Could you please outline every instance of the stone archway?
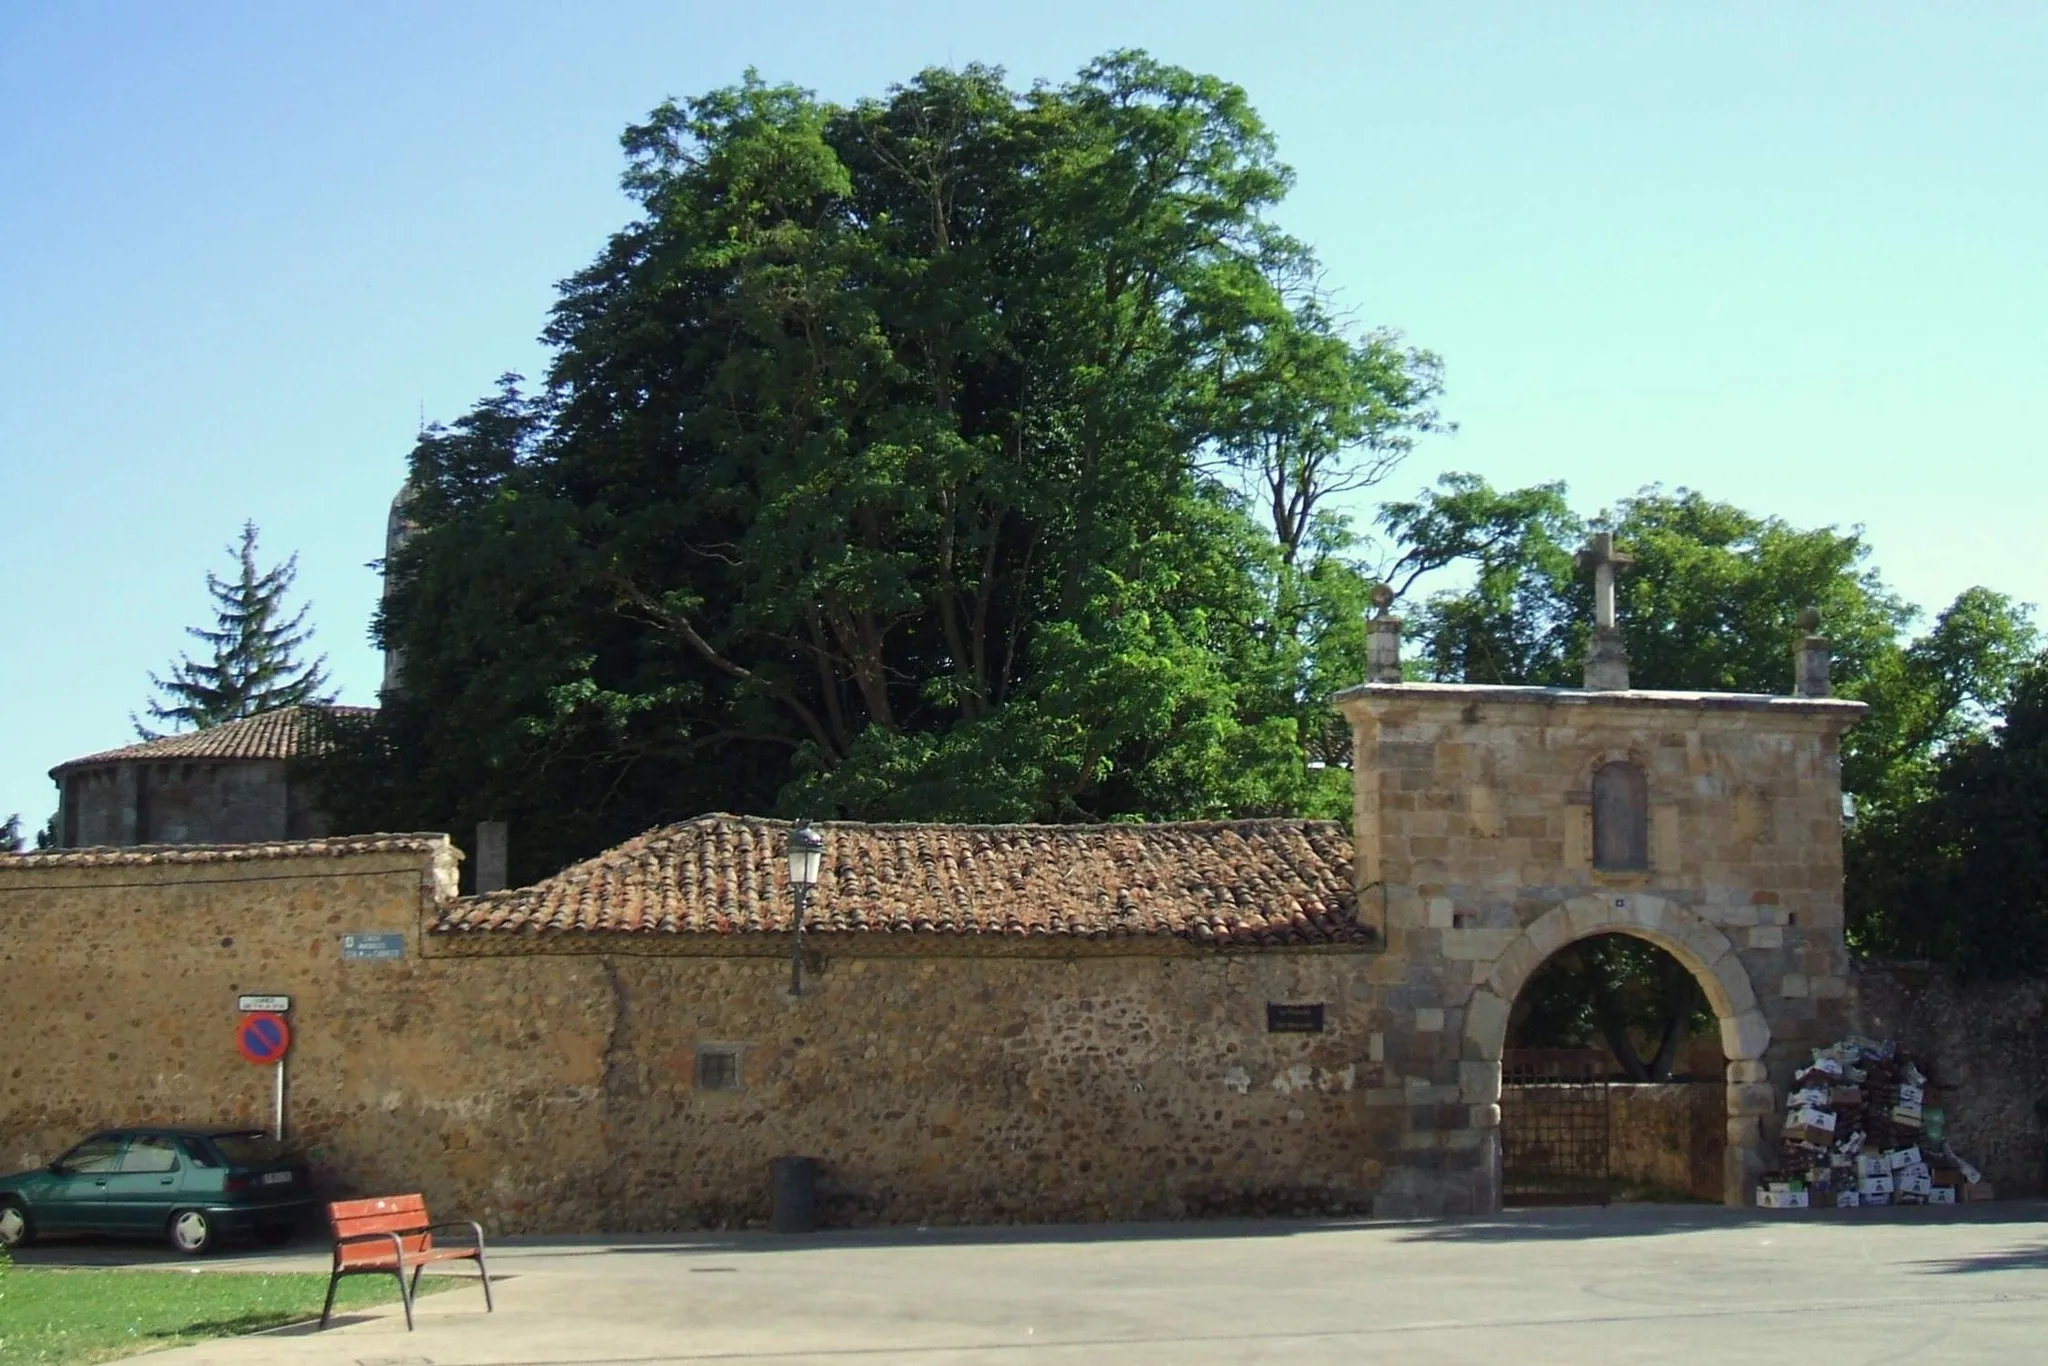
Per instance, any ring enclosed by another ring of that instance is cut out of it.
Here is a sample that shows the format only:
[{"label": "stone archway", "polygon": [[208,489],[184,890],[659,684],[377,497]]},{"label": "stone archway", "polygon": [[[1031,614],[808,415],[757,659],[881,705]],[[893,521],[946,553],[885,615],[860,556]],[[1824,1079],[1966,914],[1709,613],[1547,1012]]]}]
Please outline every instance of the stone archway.
[{"label": "stone archway", "polygon": [[1723,1200],[1729,1207],[1745,1207],[1756,1177],[1768,1164],[1764,1119],[1773,1112],[1774,1099],[1763,1060],[1772,1036],[1747,972],[1729,938],[1718,928],[1686,909],[1649,894],[1617,892],[1576,897],[1549,910],[1528,925],[1494,961],[1468,1004],[1461,1071],[1467,1094],[1490,1109],[1491,1124],[1498,1128],[1502,1057],[1512,1005],[1532,974],[1560,948],[1596,934],[1628,934],[1662,947],[1694,974],[1717,1017],[1727,1064],[1727,1144],[1723,1173]]}]

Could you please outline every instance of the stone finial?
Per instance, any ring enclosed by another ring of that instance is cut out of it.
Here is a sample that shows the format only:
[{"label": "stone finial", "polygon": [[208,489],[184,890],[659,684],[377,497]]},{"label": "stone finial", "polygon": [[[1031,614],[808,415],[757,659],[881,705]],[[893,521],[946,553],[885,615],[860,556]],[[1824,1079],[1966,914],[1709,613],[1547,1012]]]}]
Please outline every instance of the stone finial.
[{"label": "stone finial", "polygon": [[1378,611],[1367,623],[1368,640],[1367,681],[1374,683],[1400,683],[1403,678],[1400,650],[1401,622],[1389,614],[1394,595],[1389,585],[1380,582],[1371,591],[1371,600]]},{"label": "stone finial", "polygon": [[1831,695],[1831,643],[1828,638],[1818,633],[1822,621],[1817,608],[1807,607],[1798,612],[1795,620],[1799,630],[1794,649],[1794,695],[1804,697],[1827,697]]},{"label": "stone finial", "polygon": [[1595,593],[1595,625],[1587,647],[1584,668],[1584,688],[1594,691],[1629,691],[1629,660],[1617,621],[1616,582],[1618,573],[1633,563],[1633,557],[1615,550],[1612,532],[1597,532],[1586,547],[1577,552],[1575,563],[1579,569],[1593,569]]}]

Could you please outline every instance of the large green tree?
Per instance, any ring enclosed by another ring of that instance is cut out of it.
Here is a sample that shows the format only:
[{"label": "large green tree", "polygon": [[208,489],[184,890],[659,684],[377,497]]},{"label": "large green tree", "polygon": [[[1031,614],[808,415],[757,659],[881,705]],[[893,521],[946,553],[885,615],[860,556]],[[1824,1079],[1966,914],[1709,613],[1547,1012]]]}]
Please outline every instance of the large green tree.
[{"label": "large green tree", "polygon": [[[246,522],[237,545],[227,549],[236,564],[233,576],[225,579],[208,572],[205,583],[214,604],[214,626],[189,628],[186,633],[206,647],[207,657],[198,661],[182,654],[166,676],[148,675],[158,695],[145,705],[150,718],[175,730],[204,728],[285,706],[328,701],[324,657],[307,662],[299,656],[313,635],[305,623],[310,603],[292,612],[287,599],[298,575],[296,554],[265,570],[258,562],[258,527]],[[136,730],[145,739],[155,739],[161,733],[136,721]]]},{"label": "large green tree", "polygon": [[659,109],[624,137],[639,215],[564,290],[546,334],[555,358],[538,393],[515,382],[417,447],[413,534],[398,558],[381,636],[406,654],[406,694],[332,761],[330,787],[348,823],[458,825],[488,815],[516,822],[515,859],[533,873],[656,821],[715,807],[975,821],[1181,817],[1342,808],[1340,785],[1316,761],[1330,683],[1360,676],[1364,582],[1332,498],[1367,485],[1437,420],[1438,362],[1383,332],[1347,334],[1316,290],[1313,255],[1270,218],[1291,177],[1236,86],[1121,52],[1062,85],[1015,91],[989,68],[926,72],[884,97],[840,107],[758,79]]}]

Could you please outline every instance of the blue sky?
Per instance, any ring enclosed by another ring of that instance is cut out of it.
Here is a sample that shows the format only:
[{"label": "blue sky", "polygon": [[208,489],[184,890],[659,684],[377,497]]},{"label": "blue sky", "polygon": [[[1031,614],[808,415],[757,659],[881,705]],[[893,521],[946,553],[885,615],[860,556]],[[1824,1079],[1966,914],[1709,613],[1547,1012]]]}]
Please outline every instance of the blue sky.
[{"label": "blue sky", "polygon": [[0,663],[0,805],[37,823],[54,807],[51,764],[130,739],[127,717],[206,611],[202,576],[248,517],[272,552],[300,554],[301,583],[344,700],[373,701],[379,664],[366,639],[385,512],[419,421],[453,418],[506,370],[540,373],[539,331],[554,288],[626,220],[616,135],[659,101],[735,81],[748,65],[840,100],[876,93],[926,65],[990,61],[1021,81],[1065,78],[1096,53],[1131,45],[1245,85],[1299,175],[1282,220],[1320,249],[1331,285],[1361,322],[1394,326],[1445,356],[1456,436],[1427,443],[1389,487],[1404,495],[1445,469],[1475,470],[1503,486],[1563,478],[1587,511],[1649,482],[1686,486],[1802,524],[1865,525],[1886,579],[1931,610],[1974,582],[2047,601],[2048,421],[2048,5],[1843,3],[1379,4],[547,4],[45,5],[0,0],[0,579],[10,602]]}]

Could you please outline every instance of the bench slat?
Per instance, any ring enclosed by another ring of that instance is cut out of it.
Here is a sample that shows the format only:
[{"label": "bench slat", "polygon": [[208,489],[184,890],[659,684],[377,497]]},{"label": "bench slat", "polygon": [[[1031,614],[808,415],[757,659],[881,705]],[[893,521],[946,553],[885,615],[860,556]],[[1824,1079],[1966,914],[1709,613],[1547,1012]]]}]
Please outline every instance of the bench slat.
[{"label": "bench slat", "polygon": [[[387,1240],[380,1239],[369,1242],[342,1245],[339,1249],[339,1263],[345,1266],[373,1264],[394,1264],[396,1259],[393,1247]],[[404,1252],[407,1263],[432,1259],[435,1250],[426,1245],[424,1239],[406,1239]]]},{"label": "bench slat", "polygon": [[330,1220],[332,1231],[338,1240],[367,1235],[390,1233],[405,1234],[423,1232],[430,1226],[423,1214],[407,1213]]},{"label": "bench slat", "polygon": [[402,1195],[333,1202],[328,1205],[329,1219],[352,1218],[370,1215],[412,1212],[425,1216],[426,1206],[423,1195],[415,1193]]}]

